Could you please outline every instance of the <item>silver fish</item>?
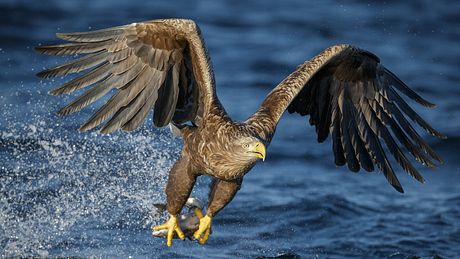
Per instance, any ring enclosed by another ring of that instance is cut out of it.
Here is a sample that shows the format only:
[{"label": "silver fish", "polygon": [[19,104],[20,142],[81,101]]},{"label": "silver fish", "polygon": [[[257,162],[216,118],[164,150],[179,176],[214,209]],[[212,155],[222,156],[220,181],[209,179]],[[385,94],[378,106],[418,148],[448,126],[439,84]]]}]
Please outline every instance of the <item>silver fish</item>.
[{"label": "silver fish", "polygon": [[[179,216],[179,225],[185,236],[191,240],[194,240],[193,233],[198,229],[200,220],[199,219],[195,212],[198,208],[200,212],[204,209],[204,204],[198,199],[193,197],[189,197],[184,207],[188,208],[188,212]],[[153,230],[151,234],[155,237],[166,238],[168,230],[164,229],[162,230]],[[174,235],[174,238],[178,238],[177,235]],[[157,206],[162,208],[162,205]]]}]

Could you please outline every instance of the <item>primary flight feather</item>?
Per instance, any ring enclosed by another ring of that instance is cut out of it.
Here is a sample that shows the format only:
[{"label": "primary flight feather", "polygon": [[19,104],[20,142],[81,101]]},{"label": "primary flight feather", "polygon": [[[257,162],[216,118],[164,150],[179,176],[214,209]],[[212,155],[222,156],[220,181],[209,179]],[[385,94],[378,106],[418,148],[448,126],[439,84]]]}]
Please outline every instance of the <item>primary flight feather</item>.
[{"label": "primary flight feather", "polygon": [[426,107],[435,106],[421,97],[381,64],[379,58],[370,52],[345,44],[331,46],[301,65],[269,93],[258,110],[244,122],[233,121],[227,114],[216,95],[213,69],[198,26],[192,20],[178,19],[166,19],[149,21],[89,32],[67,33],[57,33],[58,37],[73,43],[36,47],[38,52],[53,55],[84,55],[77,59],[39,73],[39,77],[48,78],[86,71],[84,73],[51,91],[53,95],[67,94],[85,88],[85,92],[59,111],[59,115],[67,115],[78,111],[115,89],[110,99],[79,128],[84,131],[92,129],[102,124],[101,132],[107,134],[117,130],[132,131],[139,126],[153,109],[153,124],[159,128],[170,124],[181,135],[184,144],[181,155],[170,171],[166,188],[167,206],[170,218],[165,224],[155,227],[156,230],[166,229],[168,247],[176,233],[183,240],[184,235],[178,224],[178,217],[199,175],[208,175],[213,177],[206,215],[200,215],[200,225],[194,236],[203,245],[210,235],[212,218],[231,201],[240,188],[244,176],[255,164],[258,159],[265,159],[266,149],[270,143],[281,115],[286,111],[310,116],[310,124],[315,126],[319,142],[323,142],[331,134],[336,165],[346,165],[352,171],[380,169],[391,185],[400,192],[404,192],[382,145],[384,143],[399,165],[410,175],[420,182],[425,181],[413,166],[404,150],[408,151],[418,162],[433,168],[443,161],[415,130],[409,120],[414,122],[431,134],[440,138],[446,137],[434,129],[403,100],[402,94]]}]

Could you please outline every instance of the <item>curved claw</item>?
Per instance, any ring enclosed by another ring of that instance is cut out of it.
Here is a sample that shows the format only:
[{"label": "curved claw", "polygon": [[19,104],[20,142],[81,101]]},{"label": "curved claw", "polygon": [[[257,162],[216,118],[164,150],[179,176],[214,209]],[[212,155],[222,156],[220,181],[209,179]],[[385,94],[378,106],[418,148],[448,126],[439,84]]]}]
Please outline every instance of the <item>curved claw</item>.
[{"label": "curved claw", "polygon": [[212,219],[213,218],[207,215],[201,218],[200,219],[200,224],[198,229],[194,234],[194,238],[198,240],[201,245],[204,245],[208,239],[211,231]]},{"label": "curved claw", "polygon": [[207,228],[204,233],[204,234],[198,241],[200,245],[204,245],[207,241],[209,237],[211,230],[211,228]]},{"label": "curved claw", "polygon": [[[211,227],[210,227],[206,229],[203,236],[199,238],[198,242],[200,243],[198,244],[204,245],[208,239],[211,231]],[[196,208],[194,210],[196,216],[200,219],[202,219],[204,216],[201,210],[202,209]]]},{"label": "curved claw", "polygon": [[156,231],[166,229],[168,230],[167,237],[167,247],[171,247],[174,234],[175,232],[181,240],[185,240],[185,236],[180,227],[179,228],[177,217],[173,215],[171,215],[169,220],[165,223],[157,226],[152,227],[152,229]]}]

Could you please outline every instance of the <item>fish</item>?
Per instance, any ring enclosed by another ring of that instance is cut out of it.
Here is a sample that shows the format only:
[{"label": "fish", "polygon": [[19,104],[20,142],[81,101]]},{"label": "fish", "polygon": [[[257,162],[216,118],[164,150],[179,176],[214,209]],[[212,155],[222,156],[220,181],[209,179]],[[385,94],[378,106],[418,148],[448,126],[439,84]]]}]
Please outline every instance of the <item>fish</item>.
[{"label": "fish", "polygon": [[[179,215],[179,225],[185,236],[187,238],[190,240],[195,240],[193,234],[198,230],[200,221],[200,217],[203,215],[202,211],[204,207],[204,203],[199,199],[194,197],[189,197],[185,205],[188,210],[183,214]],[[168,232],[167,228],[162,230],[152,230],[152,236],[160,238],[166,238]],[[166,211],[166,205],[164,204],[154,204],[160,211]],[[173,238],[179,238],[175,234]]]}]

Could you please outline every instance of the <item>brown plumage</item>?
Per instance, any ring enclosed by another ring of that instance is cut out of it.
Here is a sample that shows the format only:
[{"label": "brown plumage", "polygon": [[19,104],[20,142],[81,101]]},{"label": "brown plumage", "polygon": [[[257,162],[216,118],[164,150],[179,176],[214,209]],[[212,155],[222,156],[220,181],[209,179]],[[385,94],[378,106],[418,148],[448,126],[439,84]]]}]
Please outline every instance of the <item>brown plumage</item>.
[{"label": "brown plumage", "polygon": [[370,172],[377,166],[396,190],[404,192],[382,146],[383,142],[401,167],[416,180],[423,182],[423,178],[412,165],[399,145],[403,145],[416,160],[429,167],[436,167],[434,160],[442,164],[442,159],[422,139],[406,118],[410,119],[434,136],[446,138],[414,112],[400,96],[401,93],[427,107],[435,107],[409,88],[391,72],[385,68],[374,54],[348,45],[331,46],[301,65],[269,93],[258,110],[243,123],[231,120],[217,98],[212,66],[197,25],[192,20],[168,19],[149,21],[90,32],[70,33],[58,33],[58,37],[73,43],[50,46],[42,46],[35,48],[41,53],[55,55],[87,54],[63,65],[40,72],[38,76],[46,78],[88,71],[51,91],[53,95],[68,93],[84,88],[88,89],[74,101],[59,111],[60,115],[66,115],[80,110],[108,93],[113,89],[118,89],[107,102],[80,128],[84,131],[92,129],[103,123],[101,133],[110,133],[117,130],[132,131],[141,124],[150,111],[154,111],[153,120],[154,126],[161,127],[169,124],[178,129],[184,143],[181,156],[171,170],[166,190],[167,196],[167,209],[172,219],[156,229],[168,229],[168,246],[175,231],[182,238],[175,216],[179,214],[189,195],[198,176],[207,175],[214,177],[206,216],[201,219],[200,228],[195,235],[203,243],[208,239],[212,217],[231,201],[241,185],[244,176],[255,164],[258,158],[265,159],[265,147],[270,144],[278,122],[285,110],[310,116],[310,124],[315,126],[319,142],[323,142],[331,134],[336,165],[347,165],[350,170],[357,172],[362,168]]}]

